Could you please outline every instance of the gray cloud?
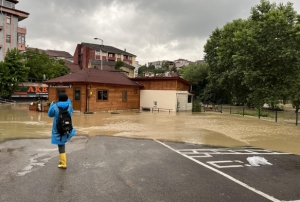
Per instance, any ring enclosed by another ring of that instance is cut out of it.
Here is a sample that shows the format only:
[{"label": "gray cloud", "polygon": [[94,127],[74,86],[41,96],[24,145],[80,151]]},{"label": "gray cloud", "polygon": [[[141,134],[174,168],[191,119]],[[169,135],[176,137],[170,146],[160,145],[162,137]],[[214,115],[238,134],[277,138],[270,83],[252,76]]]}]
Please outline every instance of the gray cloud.
[{"label": "gray cloud", "polygon": [[[65,50],[73,54],[77,44],[83,42],[99,43],[92,38],[97,37],[104,39],[104,44],[111,45],[137,55],[137,59],[141,64],[158,59],[163,59],[174,60],[180,58],[191,60],[203,59],[203,47],[210,34],[215,28],[224,26],[226,23],[238,18],[247,18],[250,14],[250,8],[260,3],[259,0],[173,0],[117,0],[113,1],[109,0],[53,0],[49,1],[33,0],[21,0],[16,8],[30,13],[29,18],[19,23],[27,27],[27,44],[32,47],[47,49]],[[294,7],[299,13],[300,3],[296,0],[292,0]],[[287,3],[286,0],[276,0],[275,2],[280,2]]]}]

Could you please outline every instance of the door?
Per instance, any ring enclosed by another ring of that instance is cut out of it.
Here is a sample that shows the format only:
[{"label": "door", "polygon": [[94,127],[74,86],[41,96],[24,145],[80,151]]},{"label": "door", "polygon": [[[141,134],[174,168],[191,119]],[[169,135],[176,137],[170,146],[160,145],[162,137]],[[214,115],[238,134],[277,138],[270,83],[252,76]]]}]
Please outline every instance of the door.
[{"label": "door", "polygon": [[74,94],[73,107],[74,110],[79,110],[80,112],[81,108],[81,90],[78,86],[77,89],[75,86],[74,90]]}]

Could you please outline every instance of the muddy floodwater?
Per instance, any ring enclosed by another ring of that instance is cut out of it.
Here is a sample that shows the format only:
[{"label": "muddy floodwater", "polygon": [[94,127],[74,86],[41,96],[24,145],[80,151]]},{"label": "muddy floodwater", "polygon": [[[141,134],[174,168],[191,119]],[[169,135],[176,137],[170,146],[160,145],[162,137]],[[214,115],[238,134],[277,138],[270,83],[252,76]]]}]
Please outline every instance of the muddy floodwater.
[{"label": "muddy floodwater", "polygon": [[[285,122],[275,123],[274,121],[258,119],[257,117],[234,115],[228,113],[208,112],[195,113],[189,112],[169,113],[169,112],[129,111],[121,111],[115,114],[108,112],[102,112],[94,114],[87,114],[76,112],[73,115],[73,124],[77,131],[77,135],[94,136],[99,135],[127,137],[166,140],[184,142],[194,144],[202,144],[216,146],[234,147],[241,146],[250,146],[296,154],[300,154],[300,126]],[[28,104],[17,103],[9,105],[0,104],[0,142],[14,139],[41,138],[50,138],[53,119],[48,117],[47,113],[41,112],[29,111]]]}]

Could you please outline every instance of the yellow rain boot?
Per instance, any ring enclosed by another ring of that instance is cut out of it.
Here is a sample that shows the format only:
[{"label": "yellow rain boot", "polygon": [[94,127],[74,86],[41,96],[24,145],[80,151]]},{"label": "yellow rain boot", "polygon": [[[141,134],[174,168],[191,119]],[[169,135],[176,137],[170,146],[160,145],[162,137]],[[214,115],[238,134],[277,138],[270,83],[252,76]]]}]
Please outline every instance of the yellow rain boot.
[{"label": "yellow rain boot", "polygon": [[60,157],[58,168],[66,169],[67,168],[66,161],[66,153],[62,153],[61,152]]}]

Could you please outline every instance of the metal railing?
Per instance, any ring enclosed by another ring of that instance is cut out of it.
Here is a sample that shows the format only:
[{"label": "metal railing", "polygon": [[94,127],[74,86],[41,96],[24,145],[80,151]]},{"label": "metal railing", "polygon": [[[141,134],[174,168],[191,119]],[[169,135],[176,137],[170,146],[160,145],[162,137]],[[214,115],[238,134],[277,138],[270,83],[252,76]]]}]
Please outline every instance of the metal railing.
[{"label": "metal railing", "polygon": [[2,98],[0,98],[0,104],[4,103],[5,104],[14,104],[16,101],[11,100]]}]

